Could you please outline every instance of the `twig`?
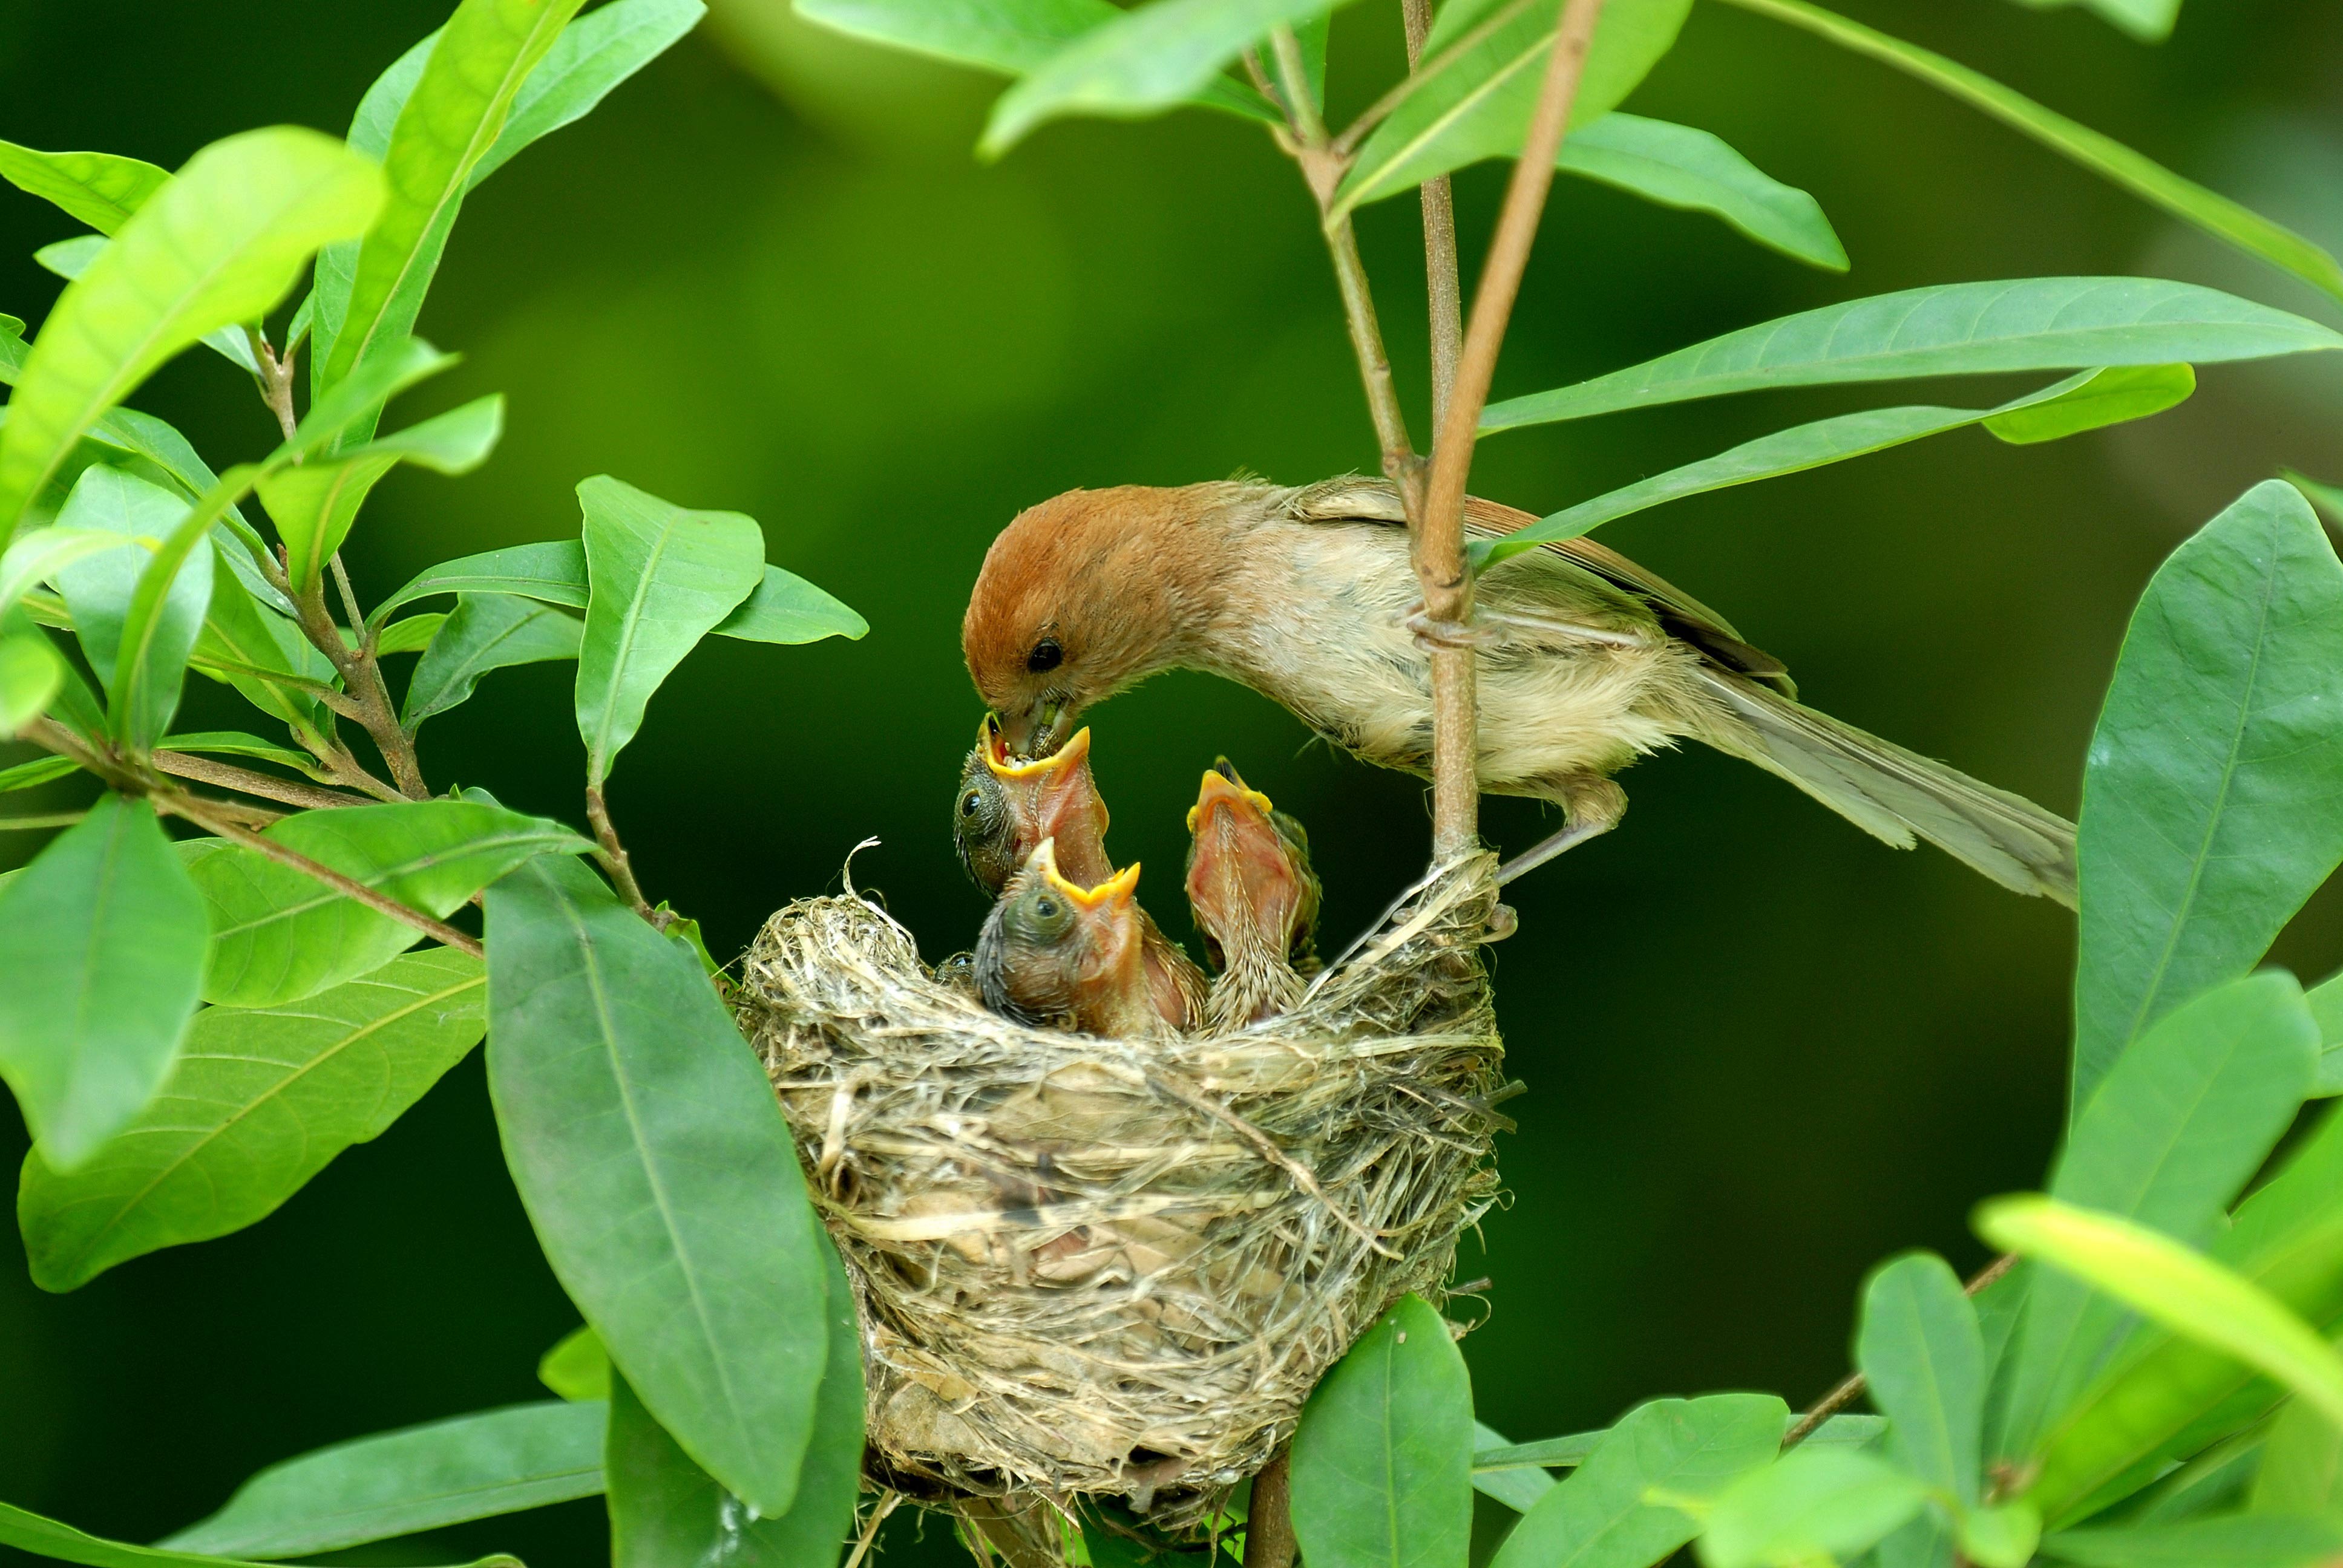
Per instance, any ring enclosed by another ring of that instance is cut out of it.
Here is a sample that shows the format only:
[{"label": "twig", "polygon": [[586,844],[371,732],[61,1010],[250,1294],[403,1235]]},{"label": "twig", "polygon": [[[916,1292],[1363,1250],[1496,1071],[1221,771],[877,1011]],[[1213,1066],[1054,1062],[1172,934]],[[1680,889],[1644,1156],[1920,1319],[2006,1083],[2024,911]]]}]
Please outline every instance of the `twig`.
[{"label": "twig", "polygon": [[[403,730],[367,642],[352,649],[326,606],[322,580],[297,586],[292,598],[303,634],[341,673],[347,689],[337,702],[328,699],[328,704],[363,727],[387,763],[401,797],[411,799],[428,799],[429,791],[417,765],[411,738]],[[345,573],[341,586],[357,624],[354,595],[349,593]],[[332,564],[339,570],[338,556]]]},{"label": "twig", "polygon": [[631,869],[630,857],[621,843],[607,808],[601,786],[589,784],[586,791],[587,810],[598,844],[597,857],[610,875],[618,890],[639,916],[663,931],[669,921],[648,903]]},{"label": "twig", "polygon": [[[1864,1393],[1867,1386],[1865,1376],[1860,1371],[1849,1375],[1815,1403],[1785,1434],[1781,1447],[1784,1452],[1802,1442],[1833,1415]],[[1974,1298],[2006,1274],[2018,1260],[2016,1253],[2008,1253],[1993,1260],[1964,1285],[1964,1293]]]},{"label": "twig", "polygon": [[1247,1518],[1243,1568],[1292,1568],[1296,1553],[1296,1543],[1290,1515],[1289,1448],[1282,1445],[1255,1477]]},{"label": "twig", "polygon": [[[1420,190],[1424,232],[1434,428],[1442,422],[1453,387],[1463,341],[1461,295],[1452,185],[1444,174],[1423,183]],[[1431,20],[1430,0],[1401,0],[1410,73],[1419,70]]]},{"label": "twig", "polygon": [[853,1550],[847,1558],[842,1568],[859,1568],[870,1551],[880,1526],[902,1501],[902,1493],[889,1489],[874,1504]]},{"label": "twig", "polygon": [[[1438,426],[1417,539],[1417,568],[1427,615],[1434,621],[1463,628],[1472,614],[1473,584],[1463,559],[1463,508],[1477,426],[1579,86],[1602,0],[1564,0],[1536,108],[1513,172],[1475,295],[1453,389]],[[1436,648],[1433,654],[1434,858],[1462,853],[1477,840],[1477,729],[1473,687],[1475,654],[1468,648]]]},{"label": "twig", "polygon": [[367,804],[361,799],[292,780],[287,780],[188,753],[166,750],[155,752],[151,759],[157,770],[297,807],[337,808]]},{"label": "twig", "polygon": [[79,822],[88,814],[85,811],[67,812],[16,817],[0,816],[0,832],[27,831],[68,827]]},{"label": "twig", "polygon": [[311,877],[348,898],[477,959],[486,956],[479,940],[233,821],[212,803],[177,790],[154,790],[149,797],[157,809],[183,818],[277,862]]},{"label": "twig", "polygon": [[292,405],[295,351],[289,344],[282,359],[273,354],[264,336],[255,327],[246,327],[246,338],[260,369],[261,398],[277,417],[287,441],[293,440],[298,424]]}]

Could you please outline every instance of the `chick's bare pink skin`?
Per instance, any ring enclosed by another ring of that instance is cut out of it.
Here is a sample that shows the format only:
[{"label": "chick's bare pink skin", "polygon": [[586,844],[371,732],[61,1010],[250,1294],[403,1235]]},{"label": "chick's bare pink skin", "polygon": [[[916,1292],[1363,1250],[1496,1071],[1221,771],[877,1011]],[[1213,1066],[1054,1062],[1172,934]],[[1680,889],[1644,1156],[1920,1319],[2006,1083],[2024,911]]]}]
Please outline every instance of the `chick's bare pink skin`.
[{"label": "chick's bare pink skin", "polygon": [[1242,1027],[1285,1011],[1299,999],[1304,985],[1292,960],[1297,948],[1306,948],[1317,902],[1317,884],[1300,845],[1278,823],[1269,798],[1248,788],[1225,759],[1203,774],[1197,801],[1187,820],[1192,837],[1185,887],[1209,956],[1222,970],[1208,998],[1207,1019],[1216,1027]]},{"label": "chick's bare pink skin", "polygon": [[1025,1022],[1118,1038],[1141,1038],[1162,1034],[1167,1028],[1150,994],[1135,890],[1140,869],[1135,865],[1093,887],[1081,887],[1059,872],[1051,842],[1046,839],[1010,883],[986,923],[975,952],[980,995],[993,1010]]}]

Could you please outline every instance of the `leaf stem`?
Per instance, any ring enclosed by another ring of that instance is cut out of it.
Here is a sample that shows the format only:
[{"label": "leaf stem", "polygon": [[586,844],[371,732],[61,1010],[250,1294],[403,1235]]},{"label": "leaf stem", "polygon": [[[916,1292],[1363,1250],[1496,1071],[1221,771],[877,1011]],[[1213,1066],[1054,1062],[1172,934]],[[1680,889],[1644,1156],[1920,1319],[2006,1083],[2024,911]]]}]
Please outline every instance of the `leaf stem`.
[{"label": "leaf stem", "polygon": [[200,781],[299,808],[338,808],[367,804],[363,799],[292,780],[284,779],[189,753],[164,750],[153,752],[151,759],[157,771]]},{"label": "leaf stem", "polygon": [[[1450,176],[1443,175],[1424,182],[1420,190],[1425,244],[1431,358],[1433,370],[1433,415],[1435,429],[1443,418],[1453,391],[1463,345],[1462,305],[1453,194]],[[1430,0],[1402,0],[1403,19],[1411,75],[1419,69],[1431,20]]]},{"label": "leaf stem", "polygon": [[597,858],[610,875],[618,890],[639,916],[663,932],[669,921],[649,905],[632,871],[630,857],[619,839],[608,810],[602,786],[589,783],[586,790],[587,812],[598,843]]},{"label": "leaf stem", "polygon": [[273,352],[260,329],[248,326],[244,329],[255,357],[261,367],[261,394],[264,402],[276,417],[287,443],[295,437],[297,422],[293,407],[293,391],[295,350],[289,344],[281,360]]},{"label": "leaf stem", "polygon": [[1282,1446],[1255,1477],[1247,1518],[1243,1568],[1292,1568],[1296,1553],[1296,1542],[1291,1520],[1289,1473],[1290,1445]]},{"label": "leaf stem", "polygon": [[[1463,558],[1463,508],[1479,418],[1545,201],[1603,0],[1564,0],[1536,107],[1513,175],[1475,295],[1452,391],[1439,422],[1417,534],[1416,565],[1427,615],[1433,621],[1462,628],[1473,614],[1473,583]],[[1433,655],[1434,858],[1444,859],[1468,852],[1477,840],[1477,732],[1473,649],[1464,647],[1435,649]]]},{"label": "leaf stem", "polygon": [[347,577],[337,554],[332,564],[338,587],[352,615],[359,646],[351,648],[326,606],[322,581],[313,580],[291,596],[305,636],[341,672],[347,690],[341,696],[347,708],[328,699],[328,705],[365,728],[389,769],[400,795],[408,799],[428,799],[430,793],[419,769],[411,739],[401,727],[386,687]]},{"label": "leaf stem", "polygon": [[[1828,1419],[1865,1392],[1868,1385],[1865,1374],[1859,1372],[1850,1374],[1815,1403],[1785,1434],[1781,1447],[1784,1452],[1802,1442]],[[2007,1273],[2018,1260],[2016,1253],[2006,1253],[1988,1263],[1963,1285],[1965,1295],[1976,1297]]]}]

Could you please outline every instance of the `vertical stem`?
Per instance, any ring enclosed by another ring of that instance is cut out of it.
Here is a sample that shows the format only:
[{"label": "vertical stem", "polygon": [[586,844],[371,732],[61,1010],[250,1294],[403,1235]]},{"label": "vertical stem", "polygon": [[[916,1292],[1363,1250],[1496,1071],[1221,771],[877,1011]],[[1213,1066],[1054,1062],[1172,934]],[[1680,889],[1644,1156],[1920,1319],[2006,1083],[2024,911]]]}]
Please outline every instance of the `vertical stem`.
[{"label": "vertical stem", "polygon": [[[1476,292],[1452,393],[1439,420],[1418,534],[1417,568],[1427,615],[1433,621],[1462,627],[1472,615],[1473,584],[1463,560],[1463,508],[1477,424],[1493,379],[1494,366],[1550,186],[1603,0],[1565,0],[1529,133],[1514,169]],[[1473,652],[1468,648],[1437,650],[1433,656],[1434,858],[1462,855],[1477,841],[1477,751]]]},{"label": "vertical stem", "polygon": [[[1433,417],[1435,429],[1444,417],[1463,347],[1462,303],[1453,195],[1450,178],[1444,175],[1425,182],[1420,188],[1424,234],[1433,378]],[[1410,73],[1419,68],[1431,19],[1431,0],[1401,0]]]},{"label": "vertical stem", "polygon": [[1296,1555],[1296,1542],[1290,1519],[1289,1448],[1282,1446],[1255,1477],[1248,1515],[1243,1568],[1292,1568]]},{"label": "vertical stem", "polygon": [[597,784],[588,784],[586,792],[587,811],[598,842],[598,858],[611,876],[618,890],[639,915],[664,931],[668,920],[657,913],[648,903],[631,869],[630,857],[618,838],[608,810],[602,788]]}]

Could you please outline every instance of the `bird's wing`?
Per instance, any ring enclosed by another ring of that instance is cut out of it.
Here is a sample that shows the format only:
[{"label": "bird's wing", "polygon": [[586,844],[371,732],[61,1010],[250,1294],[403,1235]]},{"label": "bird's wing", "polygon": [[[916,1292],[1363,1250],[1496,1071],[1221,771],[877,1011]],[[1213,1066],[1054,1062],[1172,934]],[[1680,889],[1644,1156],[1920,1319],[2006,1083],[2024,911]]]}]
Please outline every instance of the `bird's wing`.
[{"label": "bird's wing", "polygon": [[[1778,686],[1786,695],[1795,695],[1783,662],[1745,641],[1725,618],[1670,582],[1590,538],[1545,542],[1542,547],[1650,605],[1666,630],[1688,642],[1725,668]],[[1297,490],[1289,505],[1290,514],[1301,520],[1363,519],[1404,525],[1404,512],[1394,486],[1388,482],[1351,476]],[[1466,498],[1463,524],[1469,536],[1501,538],[1537,520],[1534,514],[1478,498]]]}]

